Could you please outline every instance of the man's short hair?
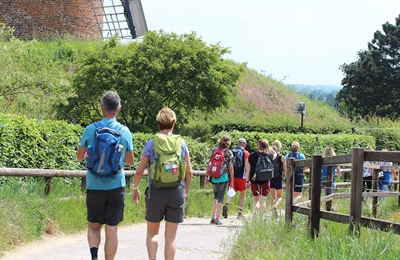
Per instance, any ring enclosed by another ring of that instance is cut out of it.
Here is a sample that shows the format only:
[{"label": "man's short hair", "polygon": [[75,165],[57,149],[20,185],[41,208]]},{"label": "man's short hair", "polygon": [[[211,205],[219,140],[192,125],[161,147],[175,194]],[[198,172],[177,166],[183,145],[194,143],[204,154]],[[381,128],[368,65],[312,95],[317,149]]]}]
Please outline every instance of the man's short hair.
[{"label": "man's short hair", "polygon": [[300,146],[299,142],[295,141],[291,143],[291,148],[292,152],[298,152],[300,148]]},{"label": "man's short hair", "polygon": [[247,144],[247,143],[246,139],[242,138],[241,137],[238,141],[238,144]]},{"label": "man's short hair", "polygon": [[101,104],[102,104],[105,111],[110,111],[108,112],[116,111],[120,108],[121,104],[120,105],[121,100],[119,96],[116,92],[111,91],[107,91],[102,97]]}]

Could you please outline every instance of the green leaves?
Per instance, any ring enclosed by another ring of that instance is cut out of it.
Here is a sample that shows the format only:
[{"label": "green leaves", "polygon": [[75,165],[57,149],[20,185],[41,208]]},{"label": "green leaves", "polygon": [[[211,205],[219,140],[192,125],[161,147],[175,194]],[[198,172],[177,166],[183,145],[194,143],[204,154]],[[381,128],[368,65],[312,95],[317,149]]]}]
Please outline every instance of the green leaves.
[{"label": "green leaves", "polygon": [[373,40],[368,45],[368,50],[358,52],[358,60],[349,64],[343,64],[340,68],[345,76],[342,81],[343,89],[337,94],[336,99],[339,104],[339,112],[352,118],[359,116],[371,116],[388,117],[392,119],[396,119],[400,116],[399,112],[400,104],[398,97],[399,96],[400,64],[400,15],[396,20],[396,25],[386,23],[382,25],[383,31],[376,31]]},{"label": "green leaves", "polygon": [[244,69],[244,65],[240,65],[225,60],[221,57],[230,51],[226,48],[216,45],[207,46],[195,33],[179,35],[173,33],[157,32],[153,31],[146,34],[142,42],[133,42],[127,45],[106,43],[104,48],[94,51],[85,56],[78,67],[80,68],[73,82],[73,89],[76,96],[68,99],[68,105],[59,105],[58,110],[60,118],[67,118],[75,123],[86,124],[100,118],[98,107],[101,95],[108,90],[115,90],[121,97],[123,107],[119,117],[120,121],[128,126],[132,132],[149,132],[158,130],[155,120],[157,112],[163,107],[171,107],[178,115],[177,129],[192,115],[194,110],[213,111],[219,107],[227,106],[231,96],[238,88],[237,81]]}]

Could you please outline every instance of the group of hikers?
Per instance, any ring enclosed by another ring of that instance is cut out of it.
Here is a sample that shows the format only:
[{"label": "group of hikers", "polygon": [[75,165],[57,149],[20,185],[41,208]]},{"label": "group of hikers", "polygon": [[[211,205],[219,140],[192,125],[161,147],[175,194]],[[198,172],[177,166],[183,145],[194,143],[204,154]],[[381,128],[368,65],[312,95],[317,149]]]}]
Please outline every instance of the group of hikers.
[{"label": "group of hikers", "polygon": [[[224,205],[224,199],[226,191],[232,189],[236,192],[240,192],[239,205],[237,215],[238,218],[242,218],[246,195],[246,190],[250,188],[253,198],[253,203],[254,209],[267,210],[267,196],[271,193],[273,209],[275,212],[282,198],[283,178],[286,174],[286,158],[294,158],[300,160],[305,158],[304,154],[299,151],[300,146],[298,142],[291,143],[292,151],[285,156],[280,153],[282,145],[279,140],[275,140],[271,148],[267,139],[258,139],[256,151],[250,153],[246,150],[247,142],[243,137],[239,139],[235,148],[230,151],[231,142],[231,138],[226,135],[220,138],[218,142],[218,146],[213,148],[209,163],[207,167],[206,172],[209,177],[206,181],[212,183],[214,198],[212,217],[210,223],[222,225],[221,217],[227,218],[230,204],[235,193],[227,197]],[[304,179],[302,167],[295,170],[295,185],[294,189],[295,199],[298,200],[301,196]],[[216,158],[222,158],[220,167]]]},{"label": "group of hikers", "polygon": [[[87,165],[86,186],[86,198],[88,229],[87,236],[92,260],[98,259],[98,251],[101,239],[101,228],[105,224],[105,239],[104,252],[106,260],[114,260],[118,245],[117,226],[124,218],[125,182],[124,165],[134,165],[134,146],[130,130],[125,126],[117,122],[116,118],[122,108],[120,96],[114,91],[108,91],[102,95],[100,106],[103,116],[102,120],[88,125],[82,135],[77,153],[77,161],[86,160]],[[181,136],[172,133],[177,119],[174,111],[169,108],[162,108],[156,117],[159,132],[146,142],[137,168],[135,172],[132,188],[132,199],[137,205],[142,197],[139,187],[143,174],[147,170],[148,185],[144,193],[146,208],[145,218],[147,222],[146,245],[149,259],[156,259],[158,247],[158,238],[161,222],[165,220],[165,238],[164,259],[174,259],[176,252],[176,235],[179,223],[183,222],[185,204],[189,198],[189,192],[193,174],[188,147]],[[267,140],[262,138],[258,140],[256,150],[250,153],[246,148],[248,142],[243,138],[239,139],[235,148],[231,149],[231,138],[226,135],[220,138],[217,146],[213,148],[207,165],[206,172],[208,177],[206,181],[212,184],[213,194],[212,215],[210,223],[222,225],[221,217],[227,218],[231,201],[238,191],[240,195],[237,217],[242,219],[247,189],[251,190],[254,210],[267,210],[267,197],[270,192],[272,199],[271,207],[275,212],[282,198],[282,181],[286,174],[286,159],[305,160],[305,155],[299,151],[301,146],[298,141],[291,142],[291,152],[285,155],[281,154],[282,143],[278,140],[273,141],[272,148]],[[301,198],[304,179],[304,168],[296,167],[294,172],[293,204]],[[322,186],[325,194],[328,166],[322,166]],[[340,173],[340,166],[332,166],[333,178],[332,194],[335,189],[335,179]],[[323,156],[335,156],[334,148],[328,147]],[[228,196],[224,204],[226,192]]]}]

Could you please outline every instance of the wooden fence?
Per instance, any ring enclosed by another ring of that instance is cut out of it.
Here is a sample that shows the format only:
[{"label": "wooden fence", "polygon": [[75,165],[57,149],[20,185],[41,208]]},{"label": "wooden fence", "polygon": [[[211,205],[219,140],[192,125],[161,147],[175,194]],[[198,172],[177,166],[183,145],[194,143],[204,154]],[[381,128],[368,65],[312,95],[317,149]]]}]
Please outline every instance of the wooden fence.
[{"label": "wooden fence", "polygon": [[[33,177],[41,177],[46,180],[45,191],[46,196],[51,192],[52,188],[52,179],[55,177],[66,177],[81,178],[81,186],[83,191],[85,189],[86,177],[87,169],[81,170],[66,170],[44,169],[38,169],[16,168],[0,168],[0,176]],[[135,170],[124,170],[127,185],[128,189],[130,188],[131,180],[135,173]],[[206,175],[204,171],[193,171],[193,176],[200,176],[200,187],[203,189]],[[143,175],[147,177],[147,169]]]},{"label": "wooden fence", "polygon": [[[368,228],[376,228],[385,231],[393,230],[394,233],[400,234],[400,224],[383,220],[365,217],[361,217],[362,209],[362,197],[373,197],[373,210],[376,217],[376,208],[378,196],[399,196],[400,200],[400,193],[396,192],[385,193],[381,192],[377,192],[378,174],[379,169],[399,169],[399,167],[390,166],[368,165],[364,165],[364,161],[373,161],[400,162],[400,152],[366,151],[361,148],[353,148],[352,154],[329,157],[323,157],[320,155],[313,155],[313,159],[301,160],[288,159],[286,181],[286,202],[285,219],[288,223],[292,222],[293,212],[308,215],[309,219],[310,236],[313,238],[318,236],[320,227],[320,218],[341,223],[349,224],[349,230],[354,233],[359,234],[361,225]],[[351,163],[352,174],[351,179],[351,193],[345,194],[332,194],[321,198],[321,170],[323,165],[328,165],[328,185],[331,185],[332,179],[332,171],[330,170],[333,165],[349,164]],[[311,172],[310,181],[310,194],[311,200],[309,201],[293,205],[293,201],[294,173],[295,167],[309,167]],[[349,215],[321,210],[321,201],[324,202],[330,201],[335,198],[345,198],[350,198],[350,211]],[[373,181],[373,193],[363,192],[363,167],[374,168]]]}]

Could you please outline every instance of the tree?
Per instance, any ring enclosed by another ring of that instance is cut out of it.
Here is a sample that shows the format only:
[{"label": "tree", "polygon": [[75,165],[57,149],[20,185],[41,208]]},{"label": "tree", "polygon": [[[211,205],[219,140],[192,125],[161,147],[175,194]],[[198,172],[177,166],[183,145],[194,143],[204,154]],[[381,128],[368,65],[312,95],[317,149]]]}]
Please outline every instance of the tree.
[{"label": "tree", "polygon": [[398,98],[400,93],[400,14],[394,26],[387,22],[382,25],[383,31],[375,31],[373,40],[368,45],[368,50],[363,50],[358,53],[358,60],[349,64],[343,64],[340,68],[344,75],[342,82],[343,88],[337,93],[336,100],[339,105],[339,112],[352,118],[359,116],[374,116],[387,117],[393,119],[399,118],[400,114],[400,99]]},{"label": "tree", "polygon": [[133,42],[126,45],[118,44],[116,39],[110,39],[101,50],[89,53],[79,64],[77,74],[73,81],[73,90],[76,96],[68,99],[68,105],[59,105],[58,112],[60,117],[84,125],[101,118],[99,107],[101,96],[106,90],[115,90],[122,98],[122,109],[118,119],[135,132],[157,131],[157,126],[155,120],[156,115],[161,107],[169,107],[175,111],[179,119],[177,124],[183,123],[197,110],[208,112],[213,111],[217,108],[229,105],[230,96],[236,93],[238,86],[237,82],[246,65],[222,59],[223,55],[229,53],[229,50],[216,44],[208,46],[194,33],[179,35],[172,33],[168,34],[162,31],[157,32],[152,31],[147,33],[142,42]]},{"label": "tree", "polygon": [[53,118],[54,114],[54,110],[52,106],[54,102],[62,102],[63,95],[57,95],[68,87],[67,75],[60,64],[45,47],[35,40],[29,41],[22,41],[15,38],[12,35],[13,30],[0,23],[0,40],[2,40],[0,52],[0,112],[7,113],[23,114],[32,118],[43,119]]},{"label": "tree", "polygon": [[329,96],[327,96],[325,101],[329,106],[334,107],[335,105],[334,95],[331,93],[329,94],[327,95]]}]

